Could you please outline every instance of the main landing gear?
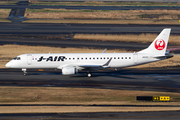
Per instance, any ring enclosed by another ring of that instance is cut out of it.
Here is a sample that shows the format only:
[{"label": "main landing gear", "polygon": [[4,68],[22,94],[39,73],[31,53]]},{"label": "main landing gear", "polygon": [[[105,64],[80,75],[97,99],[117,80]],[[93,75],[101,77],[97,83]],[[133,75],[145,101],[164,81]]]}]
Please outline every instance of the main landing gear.
[{"label": "main landing gear", "polygon": [[22,69],[24,76],[28,75],[27,74],[27,69]]},{"label": "main landing gear", "polygon": [[90,77],[93,75],[89,72],[87,72],[87,76]]}]

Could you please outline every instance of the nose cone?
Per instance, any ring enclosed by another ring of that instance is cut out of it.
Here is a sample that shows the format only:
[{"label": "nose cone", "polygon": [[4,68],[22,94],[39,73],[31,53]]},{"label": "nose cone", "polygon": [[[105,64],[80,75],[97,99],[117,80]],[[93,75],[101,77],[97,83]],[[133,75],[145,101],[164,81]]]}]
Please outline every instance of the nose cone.
[{"label": "nose cone", "polygon": [[9,62],[5,65],[5,66],[9,68],[11,67],[12,63],[12,61],[11,61]]}]

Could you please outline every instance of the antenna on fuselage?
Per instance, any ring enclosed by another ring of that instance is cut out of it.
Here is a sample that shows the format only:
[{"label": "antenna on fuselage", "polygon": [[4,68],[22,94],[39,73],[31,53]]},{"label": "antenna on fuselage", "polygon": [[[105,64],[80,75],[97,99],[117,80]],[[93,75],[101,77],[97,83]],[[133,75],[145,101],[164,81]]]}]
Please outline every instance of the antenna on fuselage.
[{"label": "antenna on fuselage", "polygon": [[105,50],[101,53],[105,53],[107,49],[108,48],[104,49]]}]

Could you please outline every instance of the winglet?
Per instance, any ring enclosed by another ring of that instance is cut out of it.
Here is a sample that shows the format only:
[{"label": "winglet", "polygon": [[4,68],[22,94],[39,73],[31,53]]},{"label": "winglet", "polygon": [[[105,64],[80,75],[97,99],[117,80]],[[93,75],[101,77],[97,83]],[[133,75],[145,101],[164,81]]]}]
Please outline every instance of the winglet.
[{"label": "winglet", "polygon": [[108,66],[112,59],[112,57],[108,60],[110,61],[106,61],[108,62],[103,65],[104,66]]}]

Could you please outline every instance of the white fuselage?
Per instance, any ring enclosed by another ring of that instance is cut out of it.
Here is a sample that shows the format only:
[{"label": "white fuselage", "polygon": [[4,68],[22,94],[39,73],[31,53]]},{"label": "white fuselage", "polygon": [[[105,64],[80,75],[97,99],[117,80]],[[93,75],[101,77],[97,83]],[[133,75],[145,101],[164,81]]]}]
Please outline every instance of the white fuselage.
[{"label": "white fuselage", "polygon": [[64,66],[70,65],[78,68],[79,70],[78,66],[83,65],[102,65],[106,63],[111,57],[112,59],[107,67],[110,68],[115,68],[124,67],[133,66],[150,62],[158,61],[160,59],[154,58],[151,54],[147,54],[129,53],[70,53],[58,54],[55,53],[51,54],[25,54],[18,56],[21,59],[19,60],[12,60],[8,63],[6,65],[7,67],[14,68],[20,68],[24,69],[28,68],[49,68],[62,69],[63,65]]}]

